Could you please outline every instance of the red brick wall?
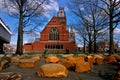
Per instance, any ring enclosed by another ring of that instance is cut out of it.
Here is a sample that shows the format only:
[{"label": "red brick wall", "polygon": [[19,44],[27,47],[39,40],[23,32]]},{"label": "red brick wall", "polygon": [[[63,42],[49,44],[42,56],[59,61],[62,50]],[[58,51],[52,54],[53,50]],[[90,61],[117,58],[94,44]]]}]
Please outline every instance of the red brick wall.
[{"label": "red brick wall", "polygon": [[28,51],[32,51],[33,49],[32,50],[32,45],[24,45],[23,47],[23,51],[26,51],[24,52]]},{"label": "red brick wall", "polygon": [[44,51],[44,43],[33,43],[33,51]]},{"label": "red brick wall", "polygon": [[71,51],[76,51],[77,48],[76,47],[75,43],[66,43],[65,45],[64,43],[64,48],[67,49],[69,49]]}]

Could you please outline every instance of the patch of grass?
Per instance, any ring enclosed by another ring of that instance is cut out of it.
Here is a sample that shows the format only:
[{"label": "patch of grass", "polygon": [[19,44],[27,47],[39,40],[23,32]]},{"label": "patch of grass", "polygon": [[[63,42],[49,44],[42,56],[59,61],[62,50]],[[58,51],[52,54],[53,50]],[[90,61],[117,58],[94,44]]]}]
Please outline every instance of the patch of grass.
[{"label": "patch of grass", "polygon": [[[86,55],[90,54],[89,52],[85,52],[85,53],[80,51],[76,51],[74,52],[69,52],[69,54],[74,54],[75,55],[82,54],[86,54]],[[28,55],[37,54],[44,54],[44,50],[43,52],[27,52],[23,54],[30,54]],[[66,54],[65,50],[64,52],[48,52],[47,50],[46,54]],[[90,53],[92,54],[94,53]]]},{"label": "patch of grass", "polygon": [[43,54],[43,52],[26,52],[28,53],[23,53],[26,54],[32,55],[35,54]]},{"label": "patch of grass", "polygon": [[47,54],[65,54],[65,52],[47,52]]}]

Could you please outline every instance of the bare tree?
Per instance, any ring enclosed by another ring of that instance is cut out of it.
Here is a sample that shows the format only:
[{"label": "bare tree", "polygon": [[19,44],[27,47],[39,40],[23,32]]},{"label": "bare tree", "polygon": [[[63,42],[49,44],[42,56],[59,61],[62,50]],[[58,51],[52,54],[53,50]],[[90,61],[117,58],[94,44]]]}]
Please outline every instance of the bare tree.
[{"label": "bare tree", "polygon": [[[107,22],[107,17],[105,13],[104,15],[104,13],[100,8],[96,7],[93,5],[88,2],[90,1],[86,2],[85,0],[71,0],[70,7],[69,7],[72,12],[78,17],[79,17],[79,26],[77,26],[76,30],[79,30],[80,34],[83,38],[84,40],[88,42],[88,45],[89,53],[91,53],[93,48],[95,54],[97,51],[96,47],[97,47],[96,45],[97,39],[101,36],[103,32],[99,32],[104,29]],[[95,3],[93,4],[99,5],[98,2],[98,0],[91,0]]]},{"label": "bare tree", "polygon": [[96,6],[101,9],[107,14],[109,18],[109,23],[108,21],[109,27],[109,36],[110,40],[109,47],[109,54],[113,54],[114,52],[114,38],[113,34],[114,36],[113,32],[114,30],[120,22],[120,0],[101,0],[99,1],[100,5],[98,5],[94,4],[91,0],[91,3],[95,6]]},{"label": "bare tree", "polygon": [[[49,3],[49,0],[4,0],[4,6],[8,11],[11,16],[16,18],[19,19],[18,28],[18,34],[17,47],[16,54],[20,54],[19,55],[23,54],[23,47],[22,49],[23,43],[23,38],[24,28],[29,26],[29,28],[32,24],[32,22],[40,22],[37,20],[41,15],[42,17],[44,13],[45,15],[47,8],[46,10],[45,4]],[[33,27],[32,29],[34,29]]]},{"label": "bare tree", "polygon": [[[74,24],[73,26],[76,31],[76,35],[78,35],[76,39],[78,41],[82,44],[80,45],[83,45],[83,51],[85,54],[86,50],[86,46],[89,41],[87,39],[87,34],[86,30],[84,26],[80,26],[78,24],[76,25]],[[77,27],[79,26],[80,28]],[[79,35],[80,35],[80,36],[79,37]]]}]

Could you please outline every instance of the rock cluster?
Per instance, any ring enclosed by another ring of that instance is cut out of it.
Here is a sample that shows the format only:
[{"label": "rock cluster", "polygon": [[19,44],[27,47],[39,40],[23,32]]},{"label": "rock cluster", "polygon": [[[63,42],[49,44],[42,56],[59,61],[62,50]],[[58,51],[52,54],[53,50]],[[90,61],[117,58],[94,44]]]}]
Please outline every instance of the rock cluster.
[{"label": "rock cluster", "polygon": [[[94,54],[90,55],[80,54],[76,56],[70,54],[58,56],[56,55],[54,55],[50,54],[52,55],[47,55],[44,60],[45,60],[46,63],[42,65],[38,68],[36,72],[37,74],[37,76],[43,77],[47,77],[49,78],[54,77],[58,78],[59,77],[67,77],[68,75],[68,70],[69,70],[73,69],[72,70],[78,73],[79,72],[87,72],[91,70],[94,66],[94,65],[98,65],[98,66],[104,63],[104,62],[111,63],[117,63],[118,68],[120,68],[120,55],[106,55],[108,56],[101,54]],[[17,63],[19,66],[19,68],[35,68],[40,60],[42,56],[43,55],[36,55],[36,54],[32,55],[25,54],[21,56],[11,56],[13,55],[0,56],[0,70],[2,70],[8,66],[6,64],[11,62],[12,63]],[[0,79],[5,80],[12,80],[10,79],[17,80],[21,80],[22,78],[22,76],[20,74],[11,72],[7,72],[9,73],[1,73],[0,75]],[[114,80],[118,80],[120,79],[119,74],[120,72],[117,72],[114,78]],[[2,75],[4,76],[1,76]]]}]

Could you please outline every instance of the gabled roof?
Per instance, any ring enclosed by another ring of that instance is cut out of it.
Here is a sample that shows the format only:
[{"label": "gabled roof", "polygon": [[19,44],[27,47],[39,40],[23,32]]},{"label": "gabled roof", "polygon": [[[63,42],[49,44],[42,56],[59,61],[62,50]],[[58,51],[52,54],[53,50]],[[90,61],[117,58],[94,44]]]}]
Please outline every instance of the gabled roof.
[{"label": "gabled roof", "polygon": [[8,26],[6,26],[6,25],[2,20],[0,17],[0,23],[5,29],[9,34],[13,34],[12,33],[10,30]]},{"label": "gabled roof", "polygon": [[41,33],[45,30],[47,25],[48,25],[55,19],[56,21],[57,17],[55,16],[53,16],[45,26],[43,30],[42,29]]}]

